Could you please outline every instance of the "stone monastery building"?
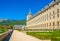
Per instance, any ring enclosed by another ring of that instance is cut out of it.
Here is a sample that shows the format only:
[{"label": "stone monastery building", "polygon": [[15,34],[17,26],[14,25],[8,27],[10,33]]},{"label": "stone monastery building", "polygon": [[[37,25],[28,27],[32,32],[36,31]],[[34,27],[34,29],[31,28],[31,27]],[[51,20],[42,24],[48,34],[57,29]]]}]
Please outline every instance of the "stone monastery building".
[{"label": "stone monastery building", "polygon": [[42,11],[37,12],[37,14],[33,16],[32,15],[31,10],[27,16],[27,27],[26,25],[27,29],[32,30],[49,30],[56,29],[60,29],[60,0],[53,0],[49,5],[45,6],[46,7],[41,10]]}]

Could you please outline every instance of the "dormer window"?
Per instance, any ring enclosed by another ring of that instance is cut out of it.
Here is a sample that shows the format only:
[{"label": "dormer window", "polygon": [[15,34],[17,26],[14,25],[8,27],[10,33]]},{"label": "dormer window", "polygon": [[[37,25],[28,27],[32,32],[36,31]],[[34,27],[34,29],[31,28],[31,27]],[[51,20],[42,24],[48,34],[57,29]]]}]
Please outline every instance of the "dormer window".
[{"label": "dormer window", "polygon": [[53,0],[55,1],[57,0]]}]

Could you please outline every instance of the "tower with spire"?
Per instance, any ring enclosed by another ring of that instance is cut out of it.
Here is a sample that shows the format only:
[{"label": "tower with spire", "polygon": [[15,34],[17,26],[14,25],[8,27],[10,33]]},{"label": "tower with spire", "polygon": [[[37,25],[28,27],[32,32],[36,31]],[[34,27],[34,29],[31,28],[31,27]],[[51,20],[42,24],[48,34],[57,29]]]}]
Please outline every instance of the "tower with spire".
[{"label": "tower with spire", "polygon": [[30,10],[29,8],[29,12],[27,16],[27,21],[32,18],[31,8]]}]

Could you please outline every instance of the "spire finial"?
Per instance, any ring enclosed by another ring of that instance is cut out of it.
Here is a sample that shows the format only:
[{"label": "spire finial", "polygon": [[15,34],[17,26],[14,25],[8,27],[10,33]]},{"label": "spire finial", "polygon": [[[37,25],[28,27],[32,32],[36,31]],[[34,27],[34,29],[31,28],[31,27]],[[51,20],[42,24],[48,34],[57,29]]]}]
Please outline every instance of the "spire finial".
[{"label": "spire finial", "polygon": [[31,14],[31,9],[29,7],[29,14]]}]

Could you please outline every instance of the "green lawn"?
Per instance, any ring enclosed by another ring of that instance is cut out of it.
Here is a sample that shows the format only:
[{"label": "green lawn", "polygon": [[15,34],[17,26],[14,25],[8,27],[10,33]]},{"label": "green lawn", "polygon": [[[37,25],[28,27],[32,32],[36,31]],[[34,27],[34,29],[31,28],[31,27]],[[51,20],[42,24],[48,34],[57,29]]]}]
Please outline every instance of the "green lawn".
[{"label": "green lawn", "polygon": [[54,41],[60,41],[60,30],[54,30],[53,35],[51,36],[53,36],[51,40]]},{"label": "green lawn", "polygon": [[27,32],[27,34],[38,38],[41,39],[51,39],[52,37],[52,32]]},{"label": "green lawn", "polygon": [[41,39],[51,39],[53,41],[60,41],[60,30],[55,30],[52,32],[27,32],[27,34],[38,38]]}]

